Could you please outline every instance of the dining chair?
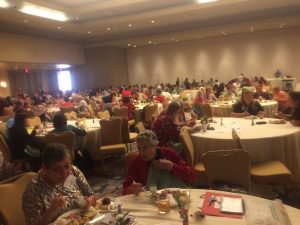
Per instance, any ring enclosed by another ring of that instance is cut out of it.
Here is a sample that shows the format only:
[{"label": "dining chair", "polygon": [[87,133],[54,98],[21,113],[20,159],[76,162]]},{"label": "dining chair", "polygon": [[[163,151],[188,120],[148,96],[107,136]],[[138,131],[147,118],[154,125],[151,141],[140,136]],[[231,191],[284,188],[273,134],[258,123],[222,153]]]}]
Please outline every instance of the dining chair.
[{"label": "dining chair", "polygon": [[64,113],[65,116],[67,120],[76,120],[77,119],[77,115],[75,111],[72,111]]},{"label": "dining chair", "polygon": [[75,156],[74,152],[75,136],[74,132],[70,131],[66,131],[64,132],[59,133],[49,132],[49,133],[45,135],[44,139],[46,143],[59,143],[65,145],[68,149],[72,160],[74,160]]},{"label": "dining chair", "polygon": [[233,149],[231,150],[223,150],[211,151],[205,152],[202,156],[204,167],[207,175],[209,186],[210,188],[214,188],[215,185],[219,183],[231,185],[244,188],[246,191],[251,192],[251,186],[250,173],[251,169],[250,160],[250,156],[248,152],[242,149]]},{"label": "dining chair", "polygon": [[211,108],[209,104],[200,104],[201,109],[204,115],[208,118],[212,118],[212,112]]},{"label": "dining chair", "polygon": [[129,128],[128,119],[123,117],[122,120],[121,134],[122,136],[122,143],[125,143],[126,144],[127,152],[129,151],[128,147],[128,143],[130,143],[134,142],[137,136],[137,133],[135,132],[130,132]]},{"label": "dining chair", "polygon": [[5,122],[11,118],[14,117],[14,114],[7,114],[9,115],[4,115],[0,116],[0,121]]},{"label": "dining chair", "polygon": [[26,126],[29,127],[33,127],[40,126],[42,123],[40,117],[36,116],[35,117],[29,118],[26,120]]},{"label": "dining chair", "polygon": [[0,224],[7,225],[26,225],[25,219],[22,208],[22,197],[28,183],[30,181],[38,175],[32,172],[27,172],[1,182],[0,185],[0,200],[1,198],[0,205]]},{"label": "dining chair", "polygon": [[[264,184],[275,185],[283,185],[286,190],[288,184],[292,185],[294,189],[296,187],[295,182],[295,181],[291,172],[281,161],[277,160],[271,160],[264,162],[255,164],[251,166],[251,176],[252,180],[258,183]],[[245,149],[240,139],[240,138],[235,129],[232,129],[232,136],[235,146],[242,149]]]},{"label": "dining chair", "polygon": [[110,114],[109,111],[105,110],[106,111],[102,111],[98,112],[97,117],[100,119],[109,119],[110,118]]},{"label": "dining chair", "polygon": [[93,106],[90,104],[88,104],[88,110],[90,114],[91,119],[92,118],[95,118],[96,116]]},{"label": "dining chair", "polygon": [[156,104],[149,104],[143,107],[145,108],[143,108],[144,114],[144,121],[146,125],[147,128],[152,129],[153,121],[153,117],[155,114],[158,107],[158,104],[154,103]]},{"label": "dining chair", "polygon": [[119,107],[118,106],[113,108],[113,112],[116,117],[126,118],[128,119],[128,123],[130,127],[131,126],[135,124],[135,120],[133,120],[135,119],[129,120],[128,115],[128,107],[125,106]]},{"label": "dining chair", "polygon": [[207,183],[207,178],[205,169],[203,163],[199,162],[195,163],[195,158],[196,152],[189,133],[188,128],[189,127],[182,127],[180,131],[180,139],[183,146],[183,150],[185,154],[187,163],[194,168],[197,173],[198,177],[198,181],[203,181],[201,182]]},{"label": "dining chair", "polygon": [[126,152],[126,146],[122,141],[121,129],[122,127],[122,119],[117,117],[112,117],[109,119],[104,119],[100,120],[101,134],[102,145],[99,148],[99,157],[93,159],[96,160],[100,159],[100,160],[103,166],[104,162],[104,156],[115,154],[125,154]]}]

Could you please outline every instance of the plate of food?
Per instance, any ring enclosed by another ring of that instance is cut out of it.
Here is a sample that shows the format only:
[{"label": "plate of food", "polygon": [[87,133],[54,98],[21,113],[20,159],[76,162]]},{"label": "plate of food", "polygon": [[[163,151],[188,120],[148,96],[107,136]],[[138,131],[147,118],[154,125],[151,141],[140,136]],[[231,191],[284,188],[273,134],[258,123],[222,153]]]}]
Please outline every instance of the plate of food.
[{"label": "plate of food", "polygon": [[76,225],[85,224],[92,220],[99,215],[97,211],[94,207],[89,207],[87,208],[75,209],[67,212],[58,217],[54,223],[54,225]]},{"label": "plate of food", "polygon": [[106,198],[99,199],[98,198],[97,203],[95,207],[100,213],[104,213],[109,211],[110,210],[110,206],[113,205],[122,205],[122,204],[118,199],[111,197],[104,197]]}]

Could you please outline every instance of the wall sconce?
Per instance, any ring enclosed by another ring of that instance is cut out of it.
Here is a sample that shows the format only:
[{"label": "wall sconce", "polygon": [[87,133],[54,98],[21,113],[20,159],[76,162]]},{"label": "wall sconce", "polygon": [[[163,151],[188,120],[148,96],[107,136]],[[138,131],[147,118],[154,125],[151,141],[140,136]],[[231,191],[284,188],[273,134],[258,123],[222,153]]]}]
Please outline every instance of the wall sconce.
[{"label": "wall sconce", "polygon": [[6,88],[7,87],[7,83],[5,81],[1,81],[0,84],[1,87]]}]

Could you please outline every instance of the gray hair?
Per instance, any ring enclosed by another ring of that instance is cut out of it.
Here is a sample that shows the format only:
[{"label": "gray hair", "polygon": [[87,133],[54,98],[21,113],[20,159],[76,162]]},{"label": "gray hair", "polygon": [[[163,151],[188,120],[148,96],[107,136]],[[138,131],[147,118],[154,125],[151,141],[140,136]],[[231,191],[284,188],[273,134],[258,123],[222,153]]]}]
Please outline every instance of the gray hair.
[{"label": "gray hair", "polygon": [[141,132],[140,132],[137,137],[136,140],[137,142],[141,141],[140,142],[146,141],[150,143],[153,147],[157,147],[159,142],[158,142],[156,134],[153,131],[149,130],[145,130]]}]

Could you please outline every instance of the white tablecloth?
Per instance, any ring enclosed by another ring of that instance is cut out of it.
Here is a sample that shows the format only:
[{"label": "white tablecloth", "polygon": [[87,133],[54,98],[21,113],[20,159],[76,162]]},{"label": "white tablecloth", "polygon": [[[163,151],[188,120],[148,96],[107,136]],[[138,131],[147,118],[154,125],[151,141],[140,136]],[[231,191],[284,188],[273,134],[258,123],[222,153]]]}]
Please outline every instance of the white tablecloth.
[{"label": "white tablecloth", "polygon": [[[221,120],[219,117],[214,119],[218,122],[210,125],[216,129],[213,131],[209,131],[205,133],[199,132],[191,135],[196,151],[196,160],[201,162],[201,155],[205,152],[212,150],[222,150],[235,148],[232,138],[232,128],[235,128],[241,139],[241,141],[244,147],[250,154],[252,163],[257,163],[275,159],[282,161],[291,171],[298,182],[300,181],[300,127],[293,127],[290,123],[282,124],[271,124],[269,123],[261,125],[251,125],[251,120],[240,118],[222,118],[223,123],[222,127],[220,124]],[[262,120],[267,122],[271,119],[265,118]],[[262,121],[260,120],[254,120],[257,121]]]},{"label": "white tablecloth", "polygon": [[[231,116],[232,108],[233,103],[231,101],[227,101],[227,102],[218,103],[218,104],[215,103],[210,105],[211,107],[213,116],[224,117],[229,117]],[[271,101],[266,101],[260,102],[260,103],[264,109],[265,114],[265,118],[266,117],[270,118],[274,116],[274,112],[277,112],[278,107],[278,103],[275,101],[269,100]]]},{"label": "white tablecloth", "polygon": [[[144,193],[140,193],[138,196],[132,195],[128,195],[117,198],[123,203],[122,208],[123,212],[129,211],[131,215],[135,216],[137,220],[137,225],[182,225],[179,215],[178,209],[175,207],[171,208],[170,212],[164,215],[159,214],[156,206],[152,199],[147,198]],[[193,189],[191,191],[191,201],[189,211],[189,224],[192,225],[196,224],[207,225],[246,225],[246,216],[243,216],[242,219],[238,219],[223,217],[209,216],[205,216],[204,218],[196,216],[194,213],[200,211],[199,207],[201,206],[201,200],[200,196],[204,194],[209,190]],[[292,224],[295,225],[300,224],[300,210],[284,205]],[[269,201],[261,198],[247,195],[242,195],[245,201],[262,201],[264,202]],[[232,192],[227,194],[233,194]]]}]

